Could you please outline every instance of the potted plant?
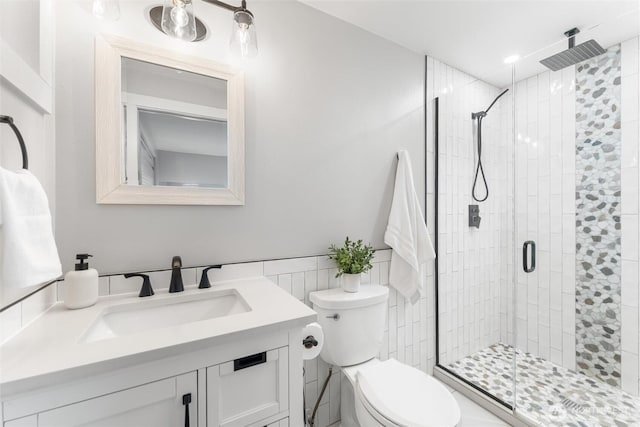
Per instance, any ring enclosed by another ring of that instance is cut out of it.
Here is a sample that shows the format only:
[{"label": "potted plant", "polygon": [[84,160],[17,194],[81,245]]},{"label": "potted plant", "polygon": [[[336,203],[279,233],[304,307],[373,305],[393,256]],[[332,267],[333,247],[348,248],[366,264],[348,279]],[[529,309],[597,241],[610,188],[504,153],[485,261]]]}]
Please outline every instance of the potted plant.
[{"label": "potted plant", "polygon": [[362,240],[352,241],[347,236],[343,246],[339,248],[332,244],[329,248],[328,258],[336,261],[338,268],[337,278],[341,278],[342,288],[347,292],[358,292],[360,284],[361,273],[368,271],[372,268],[371,261],[375,251],[370,245],[364,245]]}]

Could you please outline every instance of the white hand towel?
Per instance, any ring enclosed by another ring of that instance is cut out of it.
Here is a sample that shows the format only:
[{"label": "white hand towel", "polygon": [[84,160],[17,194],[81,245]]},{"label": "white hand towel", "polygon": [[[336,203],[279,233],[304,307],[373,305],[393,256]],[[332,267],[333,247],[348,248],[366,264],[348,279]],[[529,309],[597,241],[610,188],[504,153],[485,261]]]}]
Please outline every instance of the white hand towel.
[{"label": "white hand towel", "polygon": [[47,196],[37,179],[27,170],[13,172],[0,168],[0,276],[3,286],[7,288],[19,288],[36,285],[56,278],[61,275],[61,266],[53,235],[51,214],[49,210]]},{"label": "white hand towel", "polygon": [[424,287],[424,264],[436,256],[424,219],[414,185],[410,158],[408,152],[404,150],[398,153],[398,161],[392,205],[387,227],[384,237],[384,242],[393,248],[389,274],[389,283],[413,304],[417,302]]}]

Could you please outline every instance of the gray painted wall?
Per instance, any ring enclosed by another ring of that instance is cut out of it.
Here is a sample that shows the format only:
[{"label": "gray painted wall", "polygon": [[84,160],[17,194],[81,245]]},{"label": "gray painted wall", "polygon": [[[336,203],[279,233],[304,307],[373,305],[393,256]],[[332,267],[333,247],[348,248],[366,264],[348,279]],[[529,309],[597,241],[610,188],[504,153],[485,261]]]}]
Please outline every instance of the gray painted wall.
[{"label": "gray painted wall", "polygon": [[153,2],[121,2],[122,19],[115,23],[101,23],[91,18],[89,3],[59,2],[57,6],[57,156],[58,242],[65,269],[72,267],[74,253],[87,251],[96,255],[91,264],[104,273],[168,267],[172,255],[181,255],[185,265],[193,265],[298,256],[325,253],[328,244],[341,242],[345,235],[370,241],[375,247],[383,247],[383,235],[391,202],[397,150],[408,149],[412,155],[415,180],[421,198],[424,194],[424,130],[423,93],[424,57],[297,2],[256,2],[250,6],[257,19],[260,54],[256,59],[241,65],[246,72],[246,206],[238,207],[154,206],[96,205],[95,186],[93,46],[95,32],[115,33],[146,42],[197,54],[226,63],[231,15],[226,11],[197,2],[197,14],[216,32],[205,42],[186,44],[168,39],[143,20],[144,10]]},{"label": "gray painted wall", "polygon": [[[28,97],[36,92],[32,86],[28,88],[34,91],[27,94],[20,91],[4,77],[0,77],[0,114],[12,116],[25,141],[29,159],[29,169],[41,183],[46,193],[53,219],[56,213],[55,170],[55,144],[54,131],[55,115],[46,113]],[[2,3],[2,11],[0,15],[0,38],[33,70],[42,76],[47,84],[53,85],[53,64],[44,53],[53,49],[53,19],[41,21],[38,2],[21,2]],[[22,157],[18,142],[11,128],[5,124],[0,124],[0,167],[14,172],[22,168]],[[0,274],[0,308],[34,291],[38,284],[24,288],[17,288],[12,284],[3,282],[2,274]],[[0,272],[2,268],[2,250],[0,246]],[[43,37],[43,45],[39,46],[41,33]]]}]

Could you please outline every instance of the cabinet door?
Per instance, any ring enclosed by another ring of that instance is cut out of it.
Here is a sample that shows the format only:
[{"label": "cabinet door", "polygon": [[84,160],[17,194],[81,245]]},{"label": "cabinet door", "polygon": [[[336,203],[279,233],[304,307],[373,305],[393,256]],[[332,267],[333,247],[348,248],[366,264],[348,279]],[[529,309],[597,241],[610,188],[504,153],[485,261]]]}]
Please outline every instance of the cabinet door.
[{"label": "cabinet door", "polygon": [[207,423],[209,427],[243,427],[275,415],[288,409],[288,349],[284,347],[211,367],[207,369]]},{"label": "cabinet door", "polygon": [[197,372],[191,372],[186,374],[146,384],[48,411],[38,414],[38,427],[78,427],[82,426],[101,427],[167,427],[186,426],[185,421],[187,406],[183,404],[183,396],[191,393],[191,402],[188,406],[188,411],[190,427],[197,427]]}]

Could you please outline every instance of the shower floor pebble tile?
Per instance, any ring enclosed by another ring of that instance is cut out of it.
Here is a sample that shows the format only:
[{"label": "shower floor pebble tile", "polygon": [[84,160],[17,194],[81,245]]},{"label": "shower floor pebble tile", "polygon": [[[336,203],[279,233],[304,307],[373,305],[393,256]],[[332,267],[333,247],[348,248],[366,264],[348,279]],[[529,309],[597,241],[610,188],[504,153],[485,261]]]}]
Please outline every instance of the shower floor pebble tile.
[{"label": "shower floor pebble tile", "polygon": [[[556,365],[548,361],[517,350],[516,354],[517,366],[517,410],[530,419],[537,425],[547,427],[555,426],[570,427],[640,427],[640,398],[631,395],[619,389],[584,375]],[[459,360],[448,366],[450,370],[481,387],[505,402],[513,404],[513,388],[514,352],[513,347],[502,343],[497,343],[472,355]]]}]

